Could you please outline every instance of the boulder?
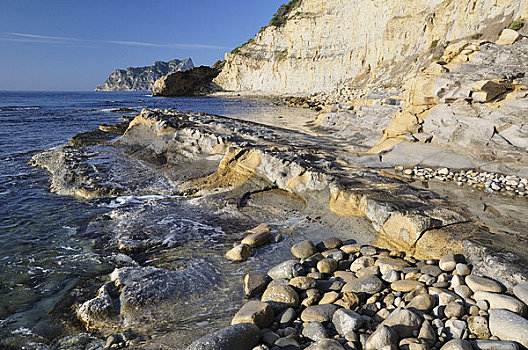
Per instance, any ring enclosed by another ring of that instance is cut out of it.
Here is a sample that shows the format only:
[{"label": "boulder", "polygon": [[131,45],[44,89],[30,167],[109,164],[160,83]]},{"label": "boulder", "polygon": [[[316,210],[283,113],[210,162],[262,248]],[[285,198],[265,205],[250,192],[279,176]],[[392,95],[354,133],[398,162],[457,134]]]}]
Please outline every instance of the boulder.
[{"label": "boulder", "polygon": [[404,338],[412,336],[414,331],[418,331],[420,329],[422,322],[421,317],[411,311],[401,308],[396,308],[381,324],[381,326],[388,326],[395,330],[397,334]]},{"label": "boulder", "polygon": [[510,311],[501,309],[490,310],[489,319],[489,326],[491,334],[502,340],[509,341],[515,341],[521,343],[524,347],[528,347],[528,320]]},{"label": "boulder", "polygon": [[351,310],[342,309],[338,309],[333,315],[332,319],[332,323],[333,323],[338,333],[343,336],[350,332],[354,332],[358,330],[363,324],[363,319],[361,315]]},{"label": "boulder", "polygon": [[488,292],[479,291],[474,294],[473,298],[478,301],[479,300],[484,300],[488,302],[490,310],[497,309],[505,309],[516,313],[520,315],[525,315],[527,310],[527,306],[521,301],[514,297],[503,294]]},{"label": "boulder", "polygon": [[315,254],[317,251],[313,242],[309,240],[306,240],[301,242],[297,243],[292,246],[291,251],[292,255],[298,259],[307,258]]},{"label": "boulder", "polygon": [[244,278],[244,292],[247,297],[252,297],[265,290],[268,283],[269,282],[267,277],[263,275],[258,273],[251,272],[246,274]]},{"label": "boulder", "polygon": [[275,285],[267,288],[264,292],[261,299],[262,302],[269,302],[274,308],[281,309],[289,307],[297,307],[299,303],[299,296],[295,290],[289,286],[281,285]]},{"label": "boulder", "polygon": [[496,42],[497,45],[511,45],[513,44],[523,36],[518,32],[514,30],[506,28],[502,31],[500,36],[498,40]]},{"label": "boulder", "polygon": [[399,342],[399,338],[397,332],[390,327],[382,325],[373,333],[369,336],[365,344],[365,350],[377,350],[381,349],[386,346],[397,346]]},{"label": "boulder", "polygon": [[200,66],[186,71],[173,73],[166,75],[155,81],[153,89],[153,96],[190,96],[199,92],[199,90],[210,85],[213,79],[219,74],[219,70],[204,66]]},{"label": "boulder", "polygon": [[251,254],[251,249],[248,245],[244,244],[238,244],[230,250],[226,252],[225,257],[229,260],[236,262],[241,262],[247,260]]}]

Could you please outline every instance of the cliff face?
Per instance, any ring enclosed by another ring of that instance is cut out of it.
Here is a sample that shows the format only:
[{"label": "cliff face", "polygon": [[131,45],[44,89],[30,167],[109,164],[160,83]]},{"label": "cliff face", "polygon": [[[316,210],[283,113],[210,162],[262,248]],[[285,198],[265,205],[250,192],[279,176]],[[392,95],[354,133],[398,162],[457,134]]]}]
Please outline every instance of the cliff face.
[{"label": "cliff face", "polygon": [[224,68],[214,82],[227,90],[251,91],[275,94],[306,94],[331,90],[341,83],[352,85],[400,85],[401,81],[418,70],[420,63],[434,58],[434,48],[450,41],[466,38],[496,39],[500,31],[516,19],[528,16],[527,0],[411,0],[393,1],[381,0],[304,0],[291,2],[295,6],[282,16],[280,23],[272,23],[246,44],[226,55]]},{"label": "cliff face", "polygon": [[98,86],[94,91],[152,91],[155,81],[165,75],[181,71],[185,71],[193,68],[194,66],[190,57],[182,61],[175,59],[168,62],[156,61],[152,66],[136,67],[130,67],[125,70],[117,69],[110,75],[102,86]]}]

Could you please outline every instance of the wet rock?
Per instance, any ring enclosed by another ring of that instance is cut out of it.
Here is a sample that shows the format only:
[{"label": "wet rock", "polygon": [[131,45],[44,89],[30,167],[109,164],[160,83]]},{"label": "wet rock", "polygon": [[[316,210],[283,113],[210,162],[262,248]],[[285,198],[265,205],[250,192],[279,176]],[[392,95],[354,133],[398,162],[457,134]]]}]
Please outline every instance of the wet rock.
[{"label": "wet rock", "polygon": [[292,255],[298,259],[307,258],[315,254],[317,251],[313,242],[309,240],[307,240],[298,243],[292,246],[291,251]]},{"label": "wet rock", "polygon": [[289,307],[297,307],[299,303],[299,296],[295,290],[291,287],[282,285],[276,285],[267,288],[264,292],[261,299],[262,302],[268,302],[276,309],[281,309]]},{"label": "wet rock", "polygon": [[492,335],[497,337],[502,340],[520,342],[524,347],[528,347],[528,320],[510,311],[501,309],[490,310],[489,319],[489,328]]},{"label": "wet rock", "polygon": [[322,340],[323,339],[328,338],[328,332],[324,326],[319,322],[310,322],[306,325],[305,325],[302,331],[303,336],[310,339],[314,341]]},{"label": "wet rock", "polygon": [[269,304],[257,301],[250,301],[242,306],[242,308],[237,312],[233,318],[231,323],[232,325],[244,323],[250,323],[255,325],[261,328],[267,327],[273,323],[274,317],[274,313],[272,308]]},{"label": "wet rock", "polygon": [[288,260],[277,265],[268,271],[268,274],[273,280],[285,278],[286,279],[290,279],[294,277],[294,272],[296,268],[296,267],[300,263],[296,260]]},{"label": "wet rock", "polygon": [[242,239],[241,243],[247,245],[252,248],[259,247],[264,245],[268,243],[271,239],[270,227],[266,224],[262,224],[248,231],[248,235]]},{"label": "wet rock", "polygon": [[267,277],[261,274],[251,272],[246,274],[244,278],[244,292],[246,296],[251,297],[258,295],[261,292],[265,290],[269,282]]},{"label": "wet rock", "polygon": [[516,313],[520,315],[525,315],[527,310],[527,306],[517,298],[502,294],[489,292],[478,291],[474,295],[474,300],[484,300],[488,302],[491,310],[496,309],[505,309]]},{"label": "wet rock", "polygon": [[365,350],[377,350],[381,349],[386,346],[397,346],[399,342],[399,338],[397,332],[390,327],[382,325],[373,333],[369,336],[365,344]]},{"label": "wet rock", "polygon": [[440,349],[441,350],[472,350],[472,346],[471,343],[465,340],[457,339],[453,339],[444,344]]},{"label": "wet rock", "polygon": [[227,252],[226,251],[225,257],[229,260],[237,262],[241,262],[247,260],[251,254],[251,249],[248,245],[244,244],[240,244],[238,245],[237,245]]},{"label": "wet rock", "polygon": [[414,331],[418,331],[420,329],[422,322],[421,318],[413,312],[402,308],[397,308],[380,324],[382,325],[389,326],[395,330],[397,334],[404,338],[412,336]]},{"label": "wet rock", "polygon": [[239,324],[230,326],[203,337],[197,340],[187,347],[186,350],[230,350],[235,349],[246,350],[250,350],[259,343],[259,328],[255,325],[245,323],[247,324]]},{"label": "wet rock", "polygon": [[479,339],[487,339],[491,336],[489,329],[488,322],[487,318],[480,316],[471,316],[467,319],[468,325],[468,327],[471,333],[476,335]]},{"label": "wet rock", "polygon": [[333,323],[337,331],[341,336],[345,336],[350,332],[354,332],[361,328],[363,324],[363,319],[361,315],[351,310],[342,309],[338,309],[333,315],[332,319],[332,323]]},{"label": "wet rock", "polygon": [[337,308],[336,306],[331,304],[321,305],[310,306],[305,309],[301,314],[301,319],[305,322],[326,322],[332,320],[333,315]]},{"label": "wet rock", "polygon": [[465,279],[466,284],[470,287],[473,292],[482,291],[491,292],[495,292],[500,293],[504,291],[503,287],[495,281],[489,278],[473,275],[468,275]]},{"label": "wet rock", "polygon": [[342,291],[345,292],[363,293],[374,294],[380,291],[386,287],[379,278],[374,275],[368,275],[348,283],[343,287]]}]

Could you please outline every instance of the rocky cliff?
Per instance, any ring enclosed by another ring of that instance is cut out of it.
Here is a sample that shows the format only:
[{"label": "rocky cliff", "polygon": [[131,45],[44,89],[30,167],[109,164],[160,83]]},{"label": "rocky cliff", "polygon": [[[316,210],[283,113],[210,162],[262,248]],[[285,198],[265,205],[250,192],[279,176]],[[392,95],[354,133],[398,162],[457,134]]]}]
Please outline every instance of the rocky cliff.
[{"label": "rocky cliff", "polygon": [[526,0],[411,0],[397,1],[375,0],[294,0],[283,6],[267,27],[263,28],[254,38],[225,56],[225,68],[214,81],[226,90],[249,91],[276,94],[306,94],[331,90],[344,83],[350,86],[381,85],[400,86],[403,81],[440,53],[436,52],[444,44],[465,38],[477,38],[495,40],[502,30],[516,19],[528,17],[528,6]]},{"label": "rocky cliff", "polygon": [[107,79],[103,85],[96,88],[95,91],[152,91],[155,81],[165,75],[181,71],[185,71],[193,68],[194,66],[190,57],[182,61],[177,59],[175,59],[167,62],[157,61],[151,66],[138,67],[130,67],[125,70],[119,69],[115,70]]}]

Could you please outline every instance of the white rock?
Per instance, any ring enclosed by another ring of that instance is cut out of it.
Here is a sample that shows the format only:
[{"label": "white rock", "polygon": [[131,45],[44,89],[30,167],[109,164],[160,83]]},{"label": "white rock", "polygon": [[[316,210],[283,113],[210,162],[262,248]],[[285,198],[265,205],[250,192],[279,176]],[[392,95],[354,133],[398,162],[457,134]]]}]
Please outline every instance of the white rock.
[{"label": "white rock", "polygon": [[498,309],[496,310],[491,310],[489,318],[489,326],[491,334],[502,340],[516,341],[528,348],[528,320],[510,311],[502,309]]},{"label": "white rock", "polygon": [[523,316],[527,310],[527,306],[521,301],[514,297],[502,294],[489,292],[478,291],[474,293],[474,299],[478,301],[479,300],[484,300],[488,302],[490,306],[490,310],[497,309],[505,309]]},{"label": "white rock", "polygon": [[498,40],[497,40],[496,44],[501,45],[510,45],[516,42],[521,36],[521,34],[514,30],[508,28],[503,30]]}]

